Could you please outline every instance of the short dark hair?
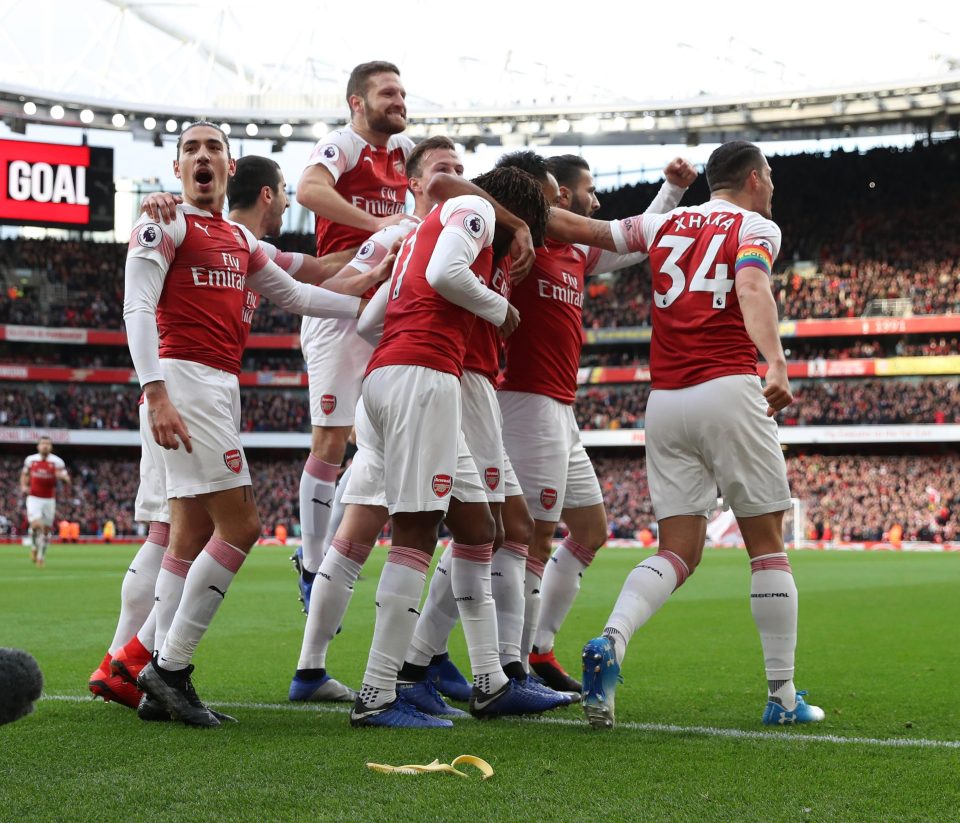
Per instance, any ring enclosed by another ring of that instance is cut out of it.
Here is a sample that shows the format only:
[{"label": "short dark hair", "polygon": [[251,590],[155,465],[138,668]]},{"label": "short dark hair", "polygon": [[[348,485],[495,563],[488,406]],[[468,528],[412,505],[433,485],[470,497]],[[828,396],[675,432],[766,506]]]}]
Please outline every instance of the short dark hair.
[{"label": "short dark hair", "polygon": [[406,163],[406,174],[407,178],[416,177],[420,175],[421,171],[421,162],[424,155],[429,151],[437,149],[444,149],[456,151],[456,147],[453,141],[449,137],[442,135],[437,135],[425,139],[420,142],[413,148],[408,157]]},{"label": "short dark hair", "polygon": [[369,83],[370,77],[375,74],[388,72],[400,75],[400,70],[395,64],[385,61],[371,61],[360,64],[353,69],[349,77],[346,90],[346,99],[348,103],[351,96],[365,96]]},{"label": "short dark hair", "polygon": [[752,170],[764,168],[764,155],[756,145],[746,141],[731,141],[721,145],[711,153],[706,166],[706,177],[710,192],[723,189],[738,191],[744,186],[747,177]]},{"label": "short dark hair", "polygon": [[578,181],[581,171],[590,171],[590,166],[584,158],[578,155],[567,154],[551,157],[546,160],[547,169],[554,175],[559,185],[569,188],[573,187]]},{"label": "short dark hair", "polygon": [[521,169],[529,174],[541,183],[545,183],[550,172],[545,158],[531,150],[519,150],[504,155],[496,162],[495,167],[500,168],[508,167]]},{"label": "short dark hair", "polygon": [[52,442],[52,438],[48,435],[42,435],[38,438],[38,442],[43,441],[48,441]]},{"label": "short dark hair", "polygon": [[545,197],[540,182],[527,172],[514,167],[502,167],[493,169],[472,180],[474,184],[481,188],[501,205],[523,221],[528,225],[535,246],[543,246],[546,234],[546,226],[550,208]]},{"label": "short dark hair", "polygon": [[230,146],[228,136],[220,126],[206,120],[197,120],[189,123],[181,132],[178,138],[176,149],[177,156],[179,159],[184,136],[189,130],[195,127],[202,126],[210,127],[219,132],[227,149],[228,158],[230,155]]},{"label": "short dark hair", "polygon": [[228,180],[227,197],[230,209],[247,208],[255,204],[263,186],[268,186],[275,191],[279,188],[281,177],[281,171],[277,162],[269,158],[255,155],[240,157],[236,162],[236,173]]}]

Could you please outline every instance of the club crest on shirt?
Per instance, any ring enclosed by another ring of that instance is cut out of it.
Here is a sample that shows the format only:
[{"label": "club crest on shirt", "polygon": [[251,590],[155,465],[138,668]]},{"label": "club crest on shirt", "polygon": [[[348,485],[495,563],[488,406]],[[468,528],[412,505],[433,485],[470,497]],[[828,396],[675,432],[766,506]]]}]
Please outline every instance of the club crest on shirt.
[{"label": "club crest on shirt", "polygon": [[156,223],[146,223],[139,230],[137,236],[138,243],[145,248],[155,248],[162,242],[162,230]]},{"label": "club crest on shirt", "polygon": [[226,467],[235,474],[239,474],[242,468],[242,457],[241,452],[237,449],[234,449],[224,452],[223,457]]},{"label": "club crest on shirt", "polygon": [[321,396],[320,402],[321,410],[326,415],[331,415],[337,406],[337,399],[335,395],[325,394]]},{"label": "club crest on shirt", "polygon": [[500,470],[496,467],[487,467],[484,472],[484,480],[486,484],[491,491],[495,490],[500,485]]},{"label": "club crest on shirt", "polygon": [[404,161],[400,160],[396,160],[393,165],[395,170],[398,175],[405,176],[406,172],[405,165]]},{"label": "club crest on shirt", "polygon": [[432,482],[432,488],[436,496],[441,498],[446,496],[451,491],[453,479],[450,475],[443,474],[433,475]]},{"label": "club crest on shirt", "polygon": [[550,488],[543,488],[540,493],[540,501],[545,510],[551,510],[557,502],[558,494],[556,489]]},{"label": "club crest on shirt", "polygon": [[485,221],[478,213],[472,213],[464,218],[464,225],[469,233],[474,237],[479,239],[485,234]]}]

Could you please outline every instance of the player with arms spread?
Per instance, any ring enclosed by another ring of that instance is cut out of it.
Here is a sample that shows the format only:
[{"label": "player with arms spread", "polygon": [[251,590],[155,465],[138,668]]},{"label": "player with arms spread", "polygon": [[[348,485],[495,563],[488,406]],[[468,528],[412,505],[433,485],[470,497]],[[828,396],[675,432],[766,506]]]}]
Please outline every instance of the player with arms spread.
[{"label": "player with arms spread", "polygon": [[57,480],[69,484],[71,481],[63,460],[52,452],[52,440],[44,435],[37,443],[37,452],[25,459],[20,478],[21,491],[25,495],[27,519],[31,533],[31,559],[38,566],[42,567],[45,562],[45,552],[55,516]]},{"label": "player with arms spread", "polygon": [[[734,141],[717,148],[705,168],[712,199],[699,207],[677,209],[665,215],[646,214],[610,224],[593,221],[585,236],[598,245],[649,253],[653,277],[653,334],[651,348],[651,391],[646,413],[648,482],[659,529],[659,550],[629,574],[602,635],[588,642],[583,649],[583,707],[589,724],[597,729],[614,726],[614,695],[626,647],[635,631],[655,613],[696,568],[702,558],[708,514],[715,504],[717,487],[737,519],[751,563],[751,610],[761,638],[769,695],[762,723],[779,725],[822,721],[823,710],[807,704],[794,686],[794,656],[797,633],[797,590],[782,539],[782,517],[791,504],[786,469],[773,415],[792,402],[784,353],[779,339],[777,310],[768,279],[781,242],[781,232],[772,219],[773,184],[769,165],[759,149],[748,142]],[[757,350],[769,365],[764,388],[757,373]]]},{"label": "player with arms spread", "polygon": [[192,655],[261,529],[239,433],[240,409],[238,377],[241,357],[259,292],[288,310],[326,316],[355,317],[362,307],[360,298],[332,292],[332,281],[319,288],[299,283],[270,260],[249,229],[222,218],[228,177],[236,171],[225,134],[211,123],[194,123],[181,133],[174,172],[184,185],[184,201],[173,224],[162,227],[144,216],[134,228],[126,264],[124,313],[131,356],[145,394],[153,437],[162,447],[171,518],[169,555],[185,567],[183,593],[169,630],[153,662],[141,671],[137,684],[174,717],[191,725],[216,726],[220,721],[199,700],[190,680]]}]

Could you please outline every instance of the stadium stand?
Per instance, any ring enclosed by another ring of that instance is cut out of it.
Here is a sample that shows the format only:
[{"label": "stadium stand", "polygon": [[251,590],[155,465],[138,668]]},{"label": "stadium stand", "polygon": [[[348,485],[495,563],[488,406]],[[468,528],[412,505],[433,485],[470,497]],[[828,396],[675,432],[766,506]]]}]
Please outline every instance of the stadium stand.
[{"label": "stadium stand", "polygon": [[[787,453],[794,494],[803,501],[810,539],[880,540],[898,523],[906,540],[954,541],[957,480],[954,425],[960,418],[960,192],[943,182],[955,178],[960,159],[960,140],[948,140],[903,149],[772,158],[777,194],[775,217],[783,230],[784,246],[775,271],[774,289],[784,320],[781,329],[797,401],[779,417],[784,433],[800,437]],[[61,505],[64,515],[81,523],[86,534],[96,534],[107,509],[122,535],[136,531],[130,516],[136,480],[136,448],[122,447],[108,458],[69,444],[71,431],[132,432],[137,428],[137,391],[121,328],[123,245],[69,240],[8,239],[0,241],[0,274],[7,286],[0,306],[0,464],[4,469],[2,531],[23,528],[17,480],[20,464],[41,429],[67,433],[57,447],[79,481]],[[646,486],[641,433],[649,382],[650,272],[644,264],[590,280],[584,311],[584,348],[576,412],[601,476],[612,536],[633,539],[645,530],[655,531]],[[300,320],[262,303],[254,316],[253,336],[243,362],[243,430],[252,434],[308,432],[309,415],[297,335]],[[284,452],[250,449],[268,532],[279,522],[296,534],[296,488],[304,446],[291,443]],[[644,210],[656,187],[638,184],[601,195],[601,217],[625,216]],[[814,426],[846,426],[825,449],[812,447]],[[312,252],[312,235],[284,235],[283,248]],[[923,435],[931,452],[917,456],[909,438],[928,426],[941,427]],[[703,200],[707,193],[702,178],[683,202]],[[819,197],[829,180],[830,202]],[[892,437],[889,426],[911,429]]]}]

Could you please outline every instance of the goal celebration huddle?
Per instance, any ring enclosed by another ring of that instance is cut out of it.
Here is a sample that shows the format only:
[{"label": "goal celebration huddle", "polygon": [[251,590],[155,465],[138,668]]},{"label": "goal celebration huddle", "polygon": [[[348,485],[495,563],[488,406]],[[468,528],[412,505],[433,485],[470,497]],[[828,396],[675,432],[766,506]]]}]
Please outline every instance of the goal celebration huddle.
[{"label": "goal celebration huddle", "polygon": [[[285,177],[275,161],[254,155],[235,159],[222,129],[201,119],[182,130],[173,167],[184,194],[150,196],[128,242],[123,311],[129,348],[140,386],[141,465],[135,516],[150,530],[123,579],[116,631],[88,684],[93,695],[134,708],[141,719],[215,728],[236,719],[204,704],[193,684],[193,656],[263,530],[243,443],[238,374],[260,295],[303,318],[300,339],[309,380],[311,443],[298,488],[302,542],[294,557],[306,618],[299,659],[276,660],[290,675],[275,687],[293,703],[344,702],[354,727],[450,728],[460,719],[539,714],[577,703],[592,728],[613,728],[621,665],[634,635],[694,573],[704,553],[707,519],[720,497],[736,518],[749,557],[744,590],[759,637],[764,669],[758,680],[756,723],[786,725],[818,722],[825,716],[794,683],[799,597],[781,535],[791,497],[774,415],[793,402],[769,278],[782,242],[773,214],[774,181],[764,153],[746,141],[725,142],[711,154],[704,170],[711,196],[706,203],[679,205],[698,172],[680,157],[665,166],[663,186],[644,213],[620,220],[595,220],[599,205],[589,165],[578,155],[506,154],[489,170],[469,181],[453,140],[435,135],[416,144],[406,136],[406,91],[396,65],[374,61],[354,68],[345,91],[351,122],[319,140],[296,185],[296,200],[315,214],[316,256],[282,251],[263,238],[277,236],[287,204]],[[629,572],[607,621],[586,634],[579,668],[569,673],[553,653],[557,634],[582,630],[563,624],[608,533],[603,494],[574,416],[587,277],[633,266],[647,257],[652,271],[651,390],[646,410],[647,472],[660,549]],[[376,623],[362,680],[348,684],[337,679],[337,636],[365,562],[388,521],[392,538],[376,591]],[[459,621],[469,659],[452,661],[446,644]],[[40,563],[48,524],[35,503],[31,523]],[[30,458],[22,476],[35,496],[43,486]],[[37,455],[65,480],[64,464],[49,461],[49,440]],[[452,537],[433,565],[441,524]],[[358,449],[345,473],[340,471],[351,435]],[[758,353],[768,365],[763,382],[758,375]],[[553,546],[559,521],[568,535]]]}]

